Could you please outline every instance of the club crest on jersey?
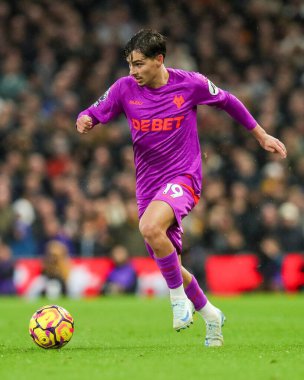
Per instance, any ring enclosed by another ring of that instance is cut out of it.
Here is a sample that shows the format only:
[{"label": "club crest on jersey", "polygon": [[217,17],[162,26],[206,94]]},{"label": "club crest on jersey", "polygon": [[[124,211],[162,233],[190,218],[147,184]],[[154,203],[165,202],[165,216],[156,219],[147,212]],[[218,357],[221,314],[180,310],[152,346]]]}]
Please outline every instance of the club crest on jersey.
[{"label": "club crest on jersey", "polygon": [[93,105],[95,106],[93,107],[96,107],[103,101],[108,97],[110,91],[110,87]]},{"label": "club crest on jersey", "polygon": [[208,86],[210,94],[214,96],[218,94],[219,93],[219,89],[209,80],[208,81]]},{"label": "club crest on jersey", "polygon": [[173,102],[177,107],[178,108],[180,108],[182,106],[185,101],[182,95],[175,95]]}]

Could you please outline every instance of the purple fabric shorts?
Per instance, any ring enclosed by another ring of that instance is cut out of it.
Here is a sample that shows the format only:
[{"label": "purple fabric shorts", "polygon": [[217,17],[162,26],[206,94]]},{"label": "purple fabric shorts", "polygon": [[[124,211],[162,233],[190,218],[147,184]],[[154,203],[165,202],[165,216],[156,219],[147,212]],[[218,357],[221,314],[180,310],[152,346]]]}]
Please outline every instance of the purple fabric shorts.
[{"label": "purple fabric shorts", "polygon": [[[153,201],[158,200],[163,201],[170,205],[175,215],[176,222],[167,230],[167,235],[180,255],[182,251],[182,235],[183,231],[182,226],[182,220],[192,209],[199,200],[199,196],[194,193],[192,181],[191,177],[185,175],[176,177],[169,182],[161,186],[159,190],[152,199],[137,200],[138,205],[139,217],[140,219],[149,204]],[[150,246],[146,244],[149,253],[154,259],[154,254]]]}]

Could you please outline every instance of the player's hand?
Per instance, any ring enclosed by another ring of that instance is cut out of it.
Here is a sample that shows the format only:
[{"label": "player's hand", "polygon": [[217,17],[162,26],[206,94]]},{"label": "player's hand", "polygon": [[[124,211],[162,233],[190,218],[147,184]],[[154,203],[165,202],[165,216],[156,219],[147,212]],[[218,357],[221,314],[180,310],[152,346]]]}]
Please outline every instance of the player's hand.
[{"label": "player's hand", "polygon": [[281,157],[282,158],[286,158],[287,156],[287,151],[285,145],[278,139],[270,135],[267,134],[259,141],[261,146],[267,151],[274,153],[278,153]]},{"label": "player's hand", "polygon": [[87,115],[84,115],[77,119],[76,126],[78,132],[82,134],[84,134],[88,133],[89,130],[93,128],[93,122],[91,117]]},{"label": "player's hand", "polygon": [[278,153],[282,158],[286,158],[287,156],[287,150],[284,144],[278,139],[266,133],[266,132],[261,126],[257,125],[251,132],[255,137],[263,148],[267,151],[274,153]]}]

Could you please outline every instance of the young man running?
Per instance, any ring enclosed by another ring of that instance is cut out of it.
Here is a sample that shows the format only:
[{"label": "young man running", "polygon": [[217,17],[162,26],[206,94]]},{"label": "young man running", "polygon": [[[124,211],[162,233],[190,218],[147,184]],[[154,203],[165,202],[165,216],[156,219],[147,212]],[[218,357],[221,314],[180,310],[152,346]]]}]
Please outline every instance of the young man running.
[{"label": "young man running", "polygon": [[125,48],[125,56],[129,64],[130,75],[117,80],[96,103],[80,113],[77,120],[77,130],[81,133],[86,133],[99,123],[105,124],[122,113],[126,115],[132,137],[136,170],[136,194],[140,219],[139,228],[150,254],[156,262],[168,285],[173,312],[173,328],[178,331],[187,327],[192,323],[193,306],[206,322],[205,346],[219,346],[223,344],[222,326],[224,322],[224,314],[209,302],[196,280],[181,264],[182,240],[182,220],[191,210],[199,200],[202,180],[201,156],[196,117],[198,105],[215,106],[225,111],[235,120],[251,133],[265,150],[279,154],[282,158],[286,158],[286,148],[282,142],[267,134],[238,99],[228,92],[218,88],[204,76],[198,73],[166,68],[164,64],[166,53],[166,41],[162,35],[152,30],[141,30],[129,40]]}]

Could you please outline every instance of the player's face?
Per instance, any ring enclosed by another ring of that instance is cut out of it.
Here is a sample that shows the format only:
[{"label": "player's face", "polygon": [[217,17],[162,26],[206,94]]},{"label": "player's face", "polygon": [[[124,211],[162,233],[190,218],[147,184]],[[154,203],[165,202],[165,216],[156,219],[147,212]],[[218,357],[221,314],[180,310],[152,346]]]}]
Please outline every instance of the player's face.
[{"label": "player's face", "polygon": [[129,64],[130,71],[130,75],[134,78],[139,86],[143,86],[145,85],[150,87],[154,87],[154,85],[157,81],[160,74],[160,69],[163,63],[163,56],[159,55],[154,58],[148,58],[138,51],[134,50],[136,51],[132,51],[127,60]]}]

